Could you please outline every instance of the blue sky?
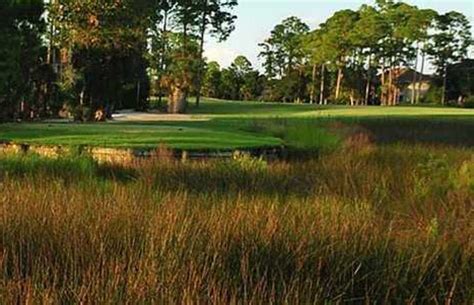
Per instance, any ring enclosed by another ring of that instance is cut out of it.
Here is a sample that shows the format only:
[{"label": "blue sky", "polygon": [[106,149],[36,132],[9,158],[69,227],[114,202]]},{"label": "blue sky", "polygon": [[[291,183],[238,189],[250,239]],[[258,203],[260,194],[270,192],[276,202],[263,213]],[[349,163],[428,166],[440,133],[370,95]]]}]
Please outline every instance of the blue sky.
[{"label": "blue sky", "polygon": [[[346,8],[356,9],[363,4],[373,4],[375,1],[351,0],[240,0],[235,12],[238,17],[236,24],[236,29],[232,34],[228,40],[222,43],[218,43],[209,38],[206,44],[206,57],[210,60],[218,61],[222,66],[228,66],[237,55],[244,55],[257,67],[261,66],[258,59],[259,48],[258,44],[267,38],[273,27],[287,17],[292,16],[300,17],[304,21],[313,28],[323,22],[335,12],[335,11]],[[440,12],[444,12],[454,10],[464,13],[471,21],[474,26],[474,0],[406,0],[405,2],[424,8],[430,8],[435,9]]]}]

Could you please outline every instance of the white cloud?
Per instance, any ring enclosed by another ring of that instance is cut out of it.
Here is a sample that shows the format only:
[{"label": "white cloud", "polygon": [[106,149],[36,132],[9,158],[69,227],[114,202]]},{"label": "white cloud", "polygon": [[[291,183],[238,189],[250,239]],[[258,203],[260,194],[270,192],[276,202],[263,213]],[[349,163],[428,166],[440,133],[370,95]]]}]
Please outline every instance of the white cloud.
[{"label": "white cloud", "polygon": [[239,53],[231,49],[223,47],[224,46],[211,46],[206,49],[203,55],[207,58],[208,62],[213,61],[215,61],[219,63],[223,68],[226,67],[230,66],[230,65],[239,54]]}]

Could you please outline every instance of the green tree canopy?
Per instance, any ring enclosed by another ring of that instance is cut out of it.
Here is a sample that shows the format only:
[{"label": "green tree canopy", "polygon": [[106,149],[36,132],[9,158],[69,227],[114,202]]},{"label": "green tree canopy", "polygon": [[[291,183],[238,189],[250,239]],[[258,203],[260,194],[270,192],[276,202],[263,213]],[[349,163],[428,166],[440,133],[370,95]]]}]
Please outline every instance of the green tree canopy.
[{"label": "green tree canopy", "polygon": [[41,37],[45,29],[43,17],[44,9],[44,5],[43,1],[37,0],[17,0],[11,1],[1,0],[0,5],[0,55],[0,120],[8,118],[17,117],[21,112],[25,112],[25,103],[34,106],[39,102],[41,93],[39,89],[42,78],[42,69],[45,50],[43,47]]}]

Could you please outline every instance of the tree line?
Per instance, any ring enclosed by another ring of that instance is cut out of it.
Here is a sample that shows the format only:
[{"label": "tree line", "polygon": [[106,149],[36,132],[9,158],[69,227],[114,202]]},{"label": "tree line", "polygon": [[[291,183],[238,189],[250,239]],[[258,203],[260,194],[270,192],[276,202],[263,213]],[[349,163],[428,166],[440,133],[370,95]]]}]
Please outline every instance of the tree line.
[{"label": "tree line", "polygon": [[[411,91],[410,102],[414,104],[421,101],[420,82],[426,79],[425,74],[429,63],[436,68],[436,74],[431,80],[431,88],[424,98],[430,101],[445,104],[451,100],[462,101],[473,100],[474,90],[474,83],[469,75],[472,74],[472,61],[468,59],[469,49],[472,45],[471,26],[467,18],[461,13],[452,11],[442,14],[430,9],[420,9],[407,3],[384,0],[377,0],[374,5],[362,5],[358,11],[345,9],[337,12],[314,30],[297,17],[288,18],[274,28],[268,38],[259,45],[264,73],[260,75],[247,64],[243,74],[236,73],[236,68],[246,59],[238,58],[229,69],[223,69],[219,78],[215,63],[209,66],[206,78],[209,95],[221,98],[229,98],[229,92],[233,92],[231,99],[250,99],[272,101],[329,104],[327,103],[358,105],[378,104],[385,105],[397,105],[401,99],[400,77],[408,75]],[[234,76],[229,82],[228,78],[229,74]],[[233,90],[221,90],[230,86]]]},{"label": "tree line", "polygon": [[[239,100],[253,100],[310,103],[343,103],[355,105],[377,103],[385,105],[393,105],[399,103],[400,91],[396,84],[402,70],[409,68],[420,71],[413,74],[412,103],[421,101],[416,86],[423,74],[428,61],[437,68],[435,97],[443,103],[456,98],[468,98],[472,93],[472,86],[465,62],[472,43],[469,20],[462,14],[457,12],[442,14],[400,2],[377,0],[374,5],[364,5],[358,11],[342,10],[337,12],[317,28],[313,30],[296,16],[288,18],[274,28],[267,39],[260,44],[263,73],[243,56],[238,56],[230,67],[222,68],[215,62],[206,62],[204,55],[205,40],[210,37],[222,41],[226,40],[235,28],[236,17],[232,10],[239,4],[234,0],[0,0],[0,120],[31,119],[67,113],[81,120],[91,119],[99,108],[108,116],[116,108],[148,109],[151,95],[156,97],[159,106],[171,113],[185,113],[189,96],[195,96],[198,107],[202,96]],[[455,68],[464,73],[453,73]]]},{"label": "tree line", "polygon": [[167,96],[169,112],[185,112],[189,93],[196,93],[198,104],[205,70],[205,61],[203,57],[204,41],[209,35],[223,42],[234,29],[235,15],[231,12],[237,4],[235,0],[50,0],[1,0],[0,5],[0,38],[7,43],[0,45],[0,116],[4,119],[23,119],[49,115],[67,110],[77,119],[91,119],[98,108],[109,114],[115,108],[128,108],[147,109],[151,84],[156,84],[159,97]]}]

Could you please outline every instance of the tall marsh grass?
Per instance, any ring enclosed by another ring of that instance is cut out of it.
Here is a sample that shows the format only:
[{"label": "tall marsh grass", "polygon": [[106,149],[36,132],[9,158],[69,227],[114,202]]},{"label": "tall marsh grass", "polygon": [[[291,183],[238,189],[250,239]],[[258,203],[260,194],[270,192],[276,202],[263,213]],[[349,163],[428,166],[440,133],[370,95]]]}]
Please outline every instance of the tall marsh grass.
[{"label": "tall marsh grass", "polygon": [[[200,162],[176,162],[170,159],[141,161],[122,167],[95,164],[92,160],[57,160],[0,158],[0,233],[0,304],[471,304],[474,300],[474,190],[473,151],[469,150],[409,146],[361,147],[350,145],[339,152],[300,162],[268,162],[246,159]],[[130,179],[116,179],[124,175]]]}]

